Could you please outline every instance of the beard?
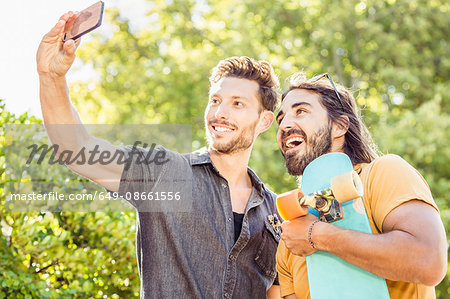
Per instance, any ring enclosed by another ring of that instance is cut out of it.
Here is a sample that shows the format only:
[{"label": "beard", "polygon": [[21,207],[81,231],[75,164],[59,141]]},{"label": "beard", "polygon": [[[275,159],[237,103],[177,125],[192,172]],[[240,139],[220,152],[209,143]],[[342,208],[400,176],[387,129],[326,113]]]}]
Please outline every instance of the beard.
[{"label": "beard", "polygon": [[251,147],[254,141],[255,130],[258,120],[254,123],[242,129],[241,133],[236,137],[227,143],[219,141],[213,135],[208,128],[212,123],[221,124],[235,128],[237,127],[225,122],[218,122],[215,118],[207,123],[206,128],[206,138],[209,148],[219,153],[224,154],[231,154],[243,151]]},{"label": "beard", "polygon": [[[303,174],[304,170],[308,164],[318,157],[327,153],[331,150],[332,141],[331,134],[332,127],[328,124],[320,129],[316,132],[311,135],[312,136],[307,137],[304,131],[300,129],[294,129],[282,134],[281,141],[287,136],[294,133],[298,133],[299,135],[304,136],[304,141],[303,141],[305,149],[304,152],[299,152],[295,150],[290,152],[286,154],[285,151],[281,150],[282,155],[285,159],[285,163],[289,174],[295,176],[299,176]],[[283,145],[282,145],[285,150],[284,143]]]}]

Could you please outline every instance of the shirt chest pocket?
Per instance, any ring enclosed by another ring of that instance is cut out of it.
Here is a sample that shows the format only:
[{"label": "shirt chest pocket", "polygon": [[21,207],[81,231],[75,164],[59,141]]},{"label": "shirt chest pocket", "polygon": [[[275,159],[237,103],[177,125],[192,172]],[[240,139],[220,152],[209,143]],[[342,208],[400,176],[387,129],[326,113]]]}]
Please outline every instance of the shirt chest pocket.
[{"label": "shirt chest pocket", "polygon": [[263,231],[261,244],[259,246],[255,258],[255,262],[262,272],[265,275],[271,278],[271,279],[275,279],[276,275],[276,251],[280,240],[280,236],[276,233],[274,229],[266,219],[264,222],[265,226]]}]

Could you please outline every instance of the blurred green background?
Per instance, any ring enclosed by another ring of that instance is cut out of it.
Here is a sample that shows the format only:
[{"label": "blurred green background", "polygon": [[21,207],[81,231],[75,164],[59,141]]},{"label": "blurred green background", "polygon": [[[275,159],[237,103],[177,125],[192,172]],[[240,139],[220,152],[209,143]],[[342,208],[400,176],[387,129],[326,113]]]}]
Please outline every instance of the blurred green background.
[{"label": "blurred green background", "polygon": [[[307,1],[258,1],[254,0],[188,1],[167,0],[154,2],[147,14],[151,24],[143,30],[134,30],[118,10],[107,10],[103,23],[113,24],[113,37],[97,35],[78,49],[78,57],[97,72],[97,77],[88,82],[77,82],[70,85],[71,98],[85,123],[116,124],[193,124],[193,151],[204,146],[203,114],[207,101],[209,71],[224,57],[244,55],[269,61],[281,79],[282,90],[287,86],[286,77],[302,69],[310,76],[329,71],[335,81],[352,89],[368,126],[382,152],[398,154],[419,170],[430,186],[447,230],[450,224],[449,199],[450,185],[449,112],[450,94],[446,89],[450,87],[450,31],[449,2],[444,0],[332,1],[327,0]],[[135,213],[69,213],[15,213],[4,210],[5,157],[2,149],[0,159],[2,176],[0,216],[2,233],[0,237],[0,298],[52,298],[65,297],[102,298],[128,298],[140,295],[135,252]],[[285,173],[284,162],[275,143],[276,125],[257,140],[250,165],[273,191],[280,193],[296,187],[295,179]],[[1,125],[12,123],[38,123],[42,121],[26,115],[12,115],[1,102],[0,121]],[[450,294],[450,280],[448,275],[436,289],[437,298],[447,298]],[[57,184],[64,184],[65,178],[49,172],[48,179]]]}]

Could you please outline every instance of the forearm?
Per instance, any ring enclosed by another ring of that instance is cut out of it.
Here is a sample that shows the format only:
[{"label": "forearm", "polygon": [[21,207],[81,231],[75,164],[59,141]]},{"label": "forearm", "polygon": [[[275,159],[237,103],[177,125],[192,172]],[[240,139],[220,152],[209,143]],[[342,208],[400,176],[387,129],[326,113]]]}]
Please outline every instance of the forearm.
[{"label": "forearm", "polygon": [[[70,31],[73,24],[78,15],[70,12],[63,15],[54,27],[43,37],[36,54],[37,70],[40,82],[40,99],[45,128],[58,158],[65,162],[70,169],[100,184],[109,190],[118,191],[120,180],[124,167],[123,163],[119,163],[120,157],[116,160],[107,163],[87,162],[84,158],[86,153],[99,157],[99,153],[105,153],[108,159],[112,154],[114,159],[119,149],[107,141],[91,136],[83,125],[78,113],[71,103],[65,77],[75,59],[75,51],[81,39],[75,41],[70,39],[62,43],[65,32]],[[74,161],[75,156],[79,158]]]},{"label": "forearm", "polygon": [[40,98],[41,106],[44,122],[46,126],[49,137],[52,143],[57,144],[62,148],[77,148],[86,143],[89,136],[82,123],[77,111],[73,106],[70,101],[68,89],[65,77],[55,77],[47,75],[40,75]]},{"label": "forearm", "polygon": [[45,124],[80,124],[81,122],[77,116],[71,104],[67,85],[65,77],[58,77],[47,75],[39,75],[40,85],[40,100],[42,112]]},{"label": "forearm", "polygon": [[434,271],[433,266],[428,258],[433,252],[429,250],[429,246],[420,241],[409,233],[397,230],[381,234],[369,234],[337,227],[333,225],[325,223],[318,223],[314,228],[313,241],[317,249],[329,252],[341,258],[370,272],[390,280],[411,282],[431,285],[435,283],[430,280],[430,271]]}]

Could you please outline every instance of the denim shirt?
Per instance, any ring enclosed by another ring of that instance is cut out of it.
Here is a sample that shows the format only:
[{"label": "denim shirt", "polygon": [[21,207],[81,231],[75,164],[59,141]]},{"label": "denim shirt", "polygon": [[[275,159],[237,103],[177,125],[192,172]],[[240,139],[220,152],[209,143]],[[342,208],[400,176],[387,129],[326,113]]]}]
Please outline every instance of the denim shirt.
[{"label": "denim shirt", "polygon": [[[161,165],[134,163],[123,171],[118,194],[126,198],[126,192],[158,192],[154,190],[166,190],[175,183],[169,178],[191,177],[192,205],[189,212],[148,212],[148,206],[143,209],[144,205],[156,204],[155,202],[129,200],[137,208],[137,255],[141,287],[141,298],[265,298],[267,290],[277,277],[275,255],[280,237],[268,221],[268,216],[276,213],[275,202],[275,194],[268,190],[252,170],[248,169],[253,187],[244,215],[241,232],[238,240],[234,242],[234,224],[230,193],[227,180],[223,178],[214,166],[207,151],[200,151],[189,154],[180,154],[158,146],[155,152],[165,151],[168,162]],[[140,148],[138,156],[145,156],[145,150]]]}]

